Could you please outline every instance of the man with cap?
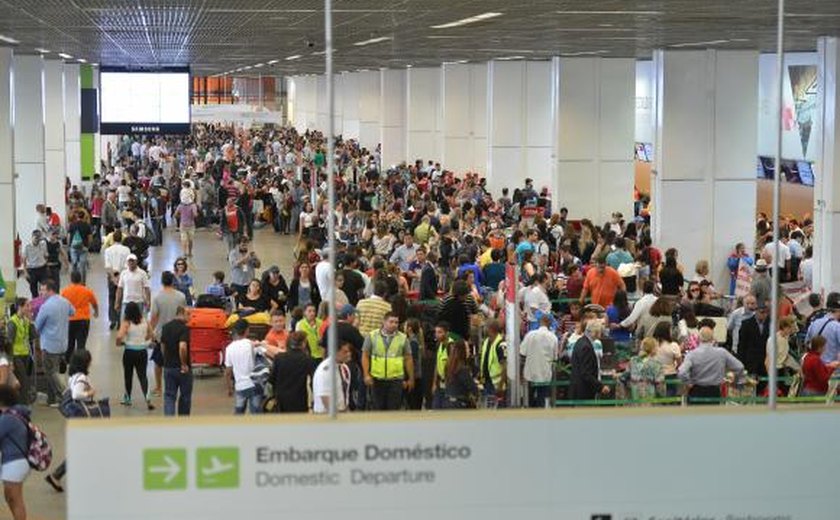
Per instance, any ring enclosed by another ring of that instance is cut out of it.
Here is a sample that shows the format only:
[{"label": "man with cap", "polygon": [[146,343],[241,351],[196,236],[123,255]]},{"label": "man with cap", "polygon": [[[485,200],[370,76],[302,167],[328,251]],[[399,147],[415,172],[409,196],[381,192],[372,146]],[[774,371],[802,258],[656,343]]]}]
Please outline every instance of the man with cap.
[{"label": "man with cap", "polygon": [[823,362],[827,364],[835,361],[840,360],[840,320],[840,293],[836,292],[832,292],[828,294],[826,301],[826,314],[818,319],[814,320],[808,329],[806,336],[806,341],[810,341],[815,336],[823,336],[826,340],[826,344],[821,357]]},{"label": "man with cap", "polygon": [[30,287],[31,297],[35,299],[38,295],[38,285],[47,278],[48,248],[41,231],[36,229],[32,233],[31,242],[25,246],[23,252],[25,272]]},{"label": "man with cap", "polygon": [[148,274],[138,266],[138,259],[136,255],[130,253],[126,260],[126,267],[122,270],[118,279],[115,300],[114,309],[122,314],[127,303],[134,302],[138,304],[143,312],[150,307],[151,298],[150,289],[150,282]]},{"label": "man with cap", "polygon": [[[351,409],[364,409],[366,402],[366,394],[363,383],[361,364],[362,351],[364,343],[364,337],[354,323],[356,316],[356,309],[349,303],[337,310],[337,343],[339,347],[346,344],[350,344],[350,358],[346,363],[351,372],[349,401]],[[321,345],[328,353],[328,334],[326,329],[320,340]]]},{"label": "man with cap", "polygon": [[760,306],[768,304],[771,298],[771,291],[772,281],[769,275],[767,263],[764,259],[760,259],[756,262],[752,282],[750,288],[750,293],[755,296],[757,304]]},{"label": "man with cap", "polygon": [[[743,321],[740,328],[738,346],[738,357],[748,373],[762,377],[767,375],[765,363],[767,342],[771,333],[770,326],[770,308],[765,304],[759,303],[753,316]],[[758,391],[762,390],[765,384],[759,384]]]}]

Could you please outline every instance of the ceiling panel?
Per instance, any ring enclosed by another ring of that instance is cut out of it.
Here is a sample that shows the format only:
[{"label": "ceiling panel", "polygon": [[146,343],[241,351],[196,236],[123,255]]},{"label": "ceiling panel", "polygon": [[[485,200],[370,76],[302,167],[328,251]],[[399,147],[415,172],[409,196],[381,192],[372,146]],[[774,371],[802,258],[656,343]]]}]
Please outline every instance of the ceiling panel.
[{"label": "ceiling panel", "polygon": [[[602,56],[649,57],[654,49],[685,43],[717,48],[773,50],[775,46],[775,1],[759,0],[522,0],[514,3],[507,0],[333,0],[336,70],[412,65],[435,65],[445,61],[478,60],[512,56],[541,59],[556,55],[597,51]],[[275,67],[307,74],[323,71],[323,0],[0,0],[0,34],[21,41],[16,47],[26,53],[42,48],[109,65],[143,66],[192,65],[197,74],[217,74],[272,60],[282,60]],[[840,36],[840,0],[788,0],[787,50],[815,50],[817,36]],[[501,16],[461,27],[437,29],[431,27],[487,12],[500,12]],[[388,38],[381,42],[358,47],[355,43],[376,38]],[[294,61],[285,61],[286,56],[302,56]]]}]

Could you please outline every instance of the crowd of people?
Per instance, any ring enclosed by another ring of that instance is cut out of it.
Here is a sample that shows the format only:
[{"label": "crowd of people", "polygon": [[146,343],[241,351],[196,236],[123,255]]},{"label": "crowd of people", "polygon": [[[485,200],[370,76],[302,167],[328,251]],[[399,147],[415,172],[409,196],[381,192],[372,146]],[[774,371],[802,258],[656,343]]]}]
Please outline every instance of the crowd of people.
[{"label": "crowd of people", "polygon": [[[783,298],[779,310],[779,330],[769,331],[770,269],[779,268],[782,280],[803,279],[809,286],[812,270],[810,222],[784,221],[778,262],[774,260],[766,216],[758,220],[755,252],[738,243],[727,262],[733,279],[729,287],[717,289],[703,260],[688,274],[674,249],[659,250],[652,242],[648,217],[615,214],[601,226],[584,217],[572,219],[564,207],[554,213],[550,193],[527,178],[519,188],[492,195],[479,174],[450,172],[433,161],[382,167],[378,150],[367,150],[353,140],[335,139],[335,211],[328,212],[325,137],[318,132],[281,128],[242,129],[220,125],[196,125],[190,136],[144,138],[124,136],[90,187],[68,186],[66,224],[47,207],[37,206],[36,229],[21,252],[21,275],[28,283],[32,299],[18,298],[6,322],[0,366],[0,385],[14,385],[18,402],[32,404],[37,396],[31,378],[36,358],[47,379],[47,404],[56,407],[67,389],[61,375],[75,352],[84,352],[91,319],[98,317],[105,294],[98,296],[85,286],[92,255],[100,255],[108,285],[107,314],[116,345],[122,348],[125,392],[120,404],[131,407],[135,374],[148,411],[162,395],[164,415],[190,415],[193,389],[189,318],[191,308],[220,308],[229,316],[229,343],[224,346],[224,376],[235,413],[327,411],[335,387],[339,411],[460,408],[512,406],[510,382],[517,375],[526,383],[528,405],[583,404],[623,393],[632,404],[685,393],[693,403],[719,402],[725,382],[737,387],[752,379],[761,393],[770,365],[786,376],[799,377],[803,395],[826,395],[840,352],[840,294],[811,295],[807,312]],[[189,267],[197,227],[215,231],[230,267],[208,280],[193,280]],[[512,282],[520,315],[520,374],[508,374],[509,345],[505,333],[507,288]],[[252,241],[271,231],[293,237],[294,261],[291,265],[255,254]],[[177,227],[182,255],[169,270],[149,272],[148,252],[166,240],[166,228]],[[332,360],[325,345],[330,304],[336,307],[337,355]],[[333,275],[329,265],[327,227],[330,218],[335,222],[337,268]],[[751,268],[750,290],[734,296],[741,264]],[[778,335],[777,359],[770,359],[766,349],[771,334]],[[70,271],[70,284],[62,290],[59,285],[63,271]],[[161,289],[152,295],[152,278],[160,280]],[[146,376],[149,363],[155,365],[153,382]],[[0,405],[15,402],[0,391]],[[49,480],[58,490],[62,472]],[[71,392],[89,400],[93,393]]]}]

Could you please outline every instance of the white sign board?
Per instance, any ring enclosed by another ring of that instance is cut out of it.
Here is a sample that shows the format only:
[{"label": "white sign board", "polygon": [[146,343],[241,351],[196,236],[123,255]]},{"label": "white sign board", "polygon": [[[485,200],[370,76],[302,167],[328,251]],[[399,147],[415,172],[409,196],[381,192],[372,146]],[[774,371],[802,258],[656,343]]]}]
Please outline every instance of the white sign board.
[{"label": "white sign board", "polygon": [[141,420],[77,421],[68,427],[69,476],[68,505],[70,520],[154,519],[215,520],[264,518],[368,520],[423,520],[436,519],[525,520],[541,518],[603,520],[699,518],[720,520],[759,519],[822,520],[840,515],[840,497],[836,490],[840,455],[835,438],[840,429],[840,413],[829,410],[774,412],[722,409],[609,411],[605,413],[564,411],[484,414],[480,412],[347,416],[333,422],[321,417],[200,418],[184,421]]}]

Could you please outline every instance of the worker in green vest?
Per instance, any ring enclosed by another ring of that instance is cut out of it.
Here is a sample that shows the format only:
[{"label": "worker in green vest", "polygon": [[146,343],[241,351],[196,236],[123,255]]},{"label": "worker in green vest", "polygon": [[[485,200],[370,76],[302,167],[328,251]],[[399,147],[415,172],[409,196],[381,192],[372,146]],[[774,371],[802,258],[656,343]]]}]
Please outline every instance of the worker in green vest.
[{"label": "worker in green vest", "polygon": [[449,357],[449,352],[452,342],[452,338],[450,335],[450,325],[446,322],[441,321],[434,328],[435,341],[437,346],[435,356],[435,368],[432,388],[433,396],[432,409],[441,409],[444,407],[446,398],[445,388],[446,374],[446,368]]},{"label": "worker in green vest", "polygon": [[317,310],[314,304],[308,304],[304,310],[304,318],[296,323],[296,331],[303,332],[306,336],[312,359],[318,362],[324,359],[324,348],[320,345],[319,338],[319,332],[323,321],[317,317]]},{"label": "worker in green vest", "polygon": [[366,336],[363,348],[362,366],[365,384],[371,388],[372,398],[371,409],[376,410],[397,410],[401,408],[404,390],[410,392],[414,386],[414,366],[410,345],[405,334],[399,331],[399,318],[394,312],[388,312],[383,319],[383,327],[379,330],[375,330]]},{"label": "worker in green vest", "polygon": [[486,337],[481,346],[479,361],[479,379],[483,386],[483,394],[488,397],[495,397],[497,402],[504,402],[507,381],[506,366],[506,355],[507,345],[502,330],[502,324],[497,320],[490,320],[486,326]]},{"label": "worker in green vest", "polygon": [[30,306],[26,298],[16,298],[12,316],[8,319],[6,329],[6,336],[12,347],[13,366],[14,372],[20,384],[19,394],[24,404],[30,404],[35,401],[36,391],[30,380],[30,376],[34,371],[33,360],[31,354],[31,344],[35,337],[34,325],[31,319],[31,311]]}]

